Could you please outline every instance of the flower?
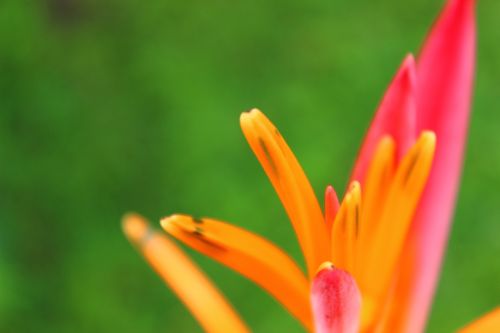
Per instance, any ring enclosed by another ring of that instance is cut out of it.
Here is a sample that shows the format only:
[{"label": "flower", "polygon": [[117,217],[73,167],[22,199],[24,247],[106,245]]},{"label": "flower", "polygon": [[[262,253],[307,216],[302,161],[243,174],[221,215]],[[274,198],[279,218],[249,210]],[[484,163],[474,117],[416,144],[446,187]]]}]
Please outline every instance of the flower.
[{"label": "flower", "polygon": [[[243,229],[218,220],[177,214],[162,219],[161,224],[166,232],[191,247],[242,274],[266,290],[275,298],[310,331],[351,333],[358,332],[422,332],[435,286],[456,196],[469,114],[475,54],[474,0],[450,0],[428,38],[416,62],[412,55],[407,56],[386,93],[369,130],[354,167],[349,186],[340,204],[333,186],[326,187],[324,213],[308,180],[297,160],[276,127],[257,108],[241,114],[240,123],[245,136],[276,191],[292,223],[305,259],[307,271],[306,275],[284,251],[261,237]],[[192,311],[206,330],[239,332],[247,329],[225,300],[171,241],[149,228],[144,220],[136,216],[124,219],[124,231],[152,265]],[[187,286],[195,283],[206,292],[205,297],[194,297]]]},{"label": "flower", "polygon": [[[350,294],[363,303],[362,330],[371,330],[381,323],[380,318],[388,315],[383,311],[387,305],[401,250],[431,167],[436,140],[432,132],[424,131],[400,160],[396,160],[396,142],[390,135],[384,136],[378,144],[368,170],[363,194],[359,181],[353,180],[341,204],[337,205],[333,188],[327,188],[325,206],[329,208],[326,221],[312,189],[302,169],[280,133],[268,119],[257,109],[241,115],[241,125],[246,138],[271,181],[285,208],[296,232],[305,260],[308,273],[306,278],[294,261],[282,250],[265,239],[235,226],[209,218],[196,219],[187,215],[173,215],[163,219],[160,224],[168,233],[189,246],[237,271],[265,289],[287,308],[306,328],[320,332],[329,332],[330,327],[321,328],[325,322],[322,318],[344,316],[351,322],[326,321],[326,324],[349,326],[352,330],[341,332],[356,332],[359,325],[359,306],[353,305],[347,316],[345,312],[351,303]],[[338,309],[340,314],[334,315],[327,311],[332,308],[323,306],[335,292],[322,292],[325,288],[316,286],[324,285],[323,279],[341,281],[350,290],[343,299],[347,307]],[[311,313],[310,294],[312,285],[313,308],[318,310]],[[331,269],[330,261],[337,268]]]}]

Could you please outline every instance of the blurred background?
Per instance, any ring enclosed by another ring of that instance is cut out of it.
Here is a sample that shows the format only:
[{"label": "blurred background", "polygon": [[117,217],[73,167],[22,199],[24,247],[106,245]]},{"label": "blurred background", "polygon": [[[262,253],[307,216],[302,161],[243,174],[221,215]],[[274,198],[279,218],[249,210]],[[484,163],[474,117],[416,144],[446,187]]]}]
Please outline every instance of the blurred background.
[{"label": "blurred background", "polygon": [[[283,1],[213,1],[46,0],[42,1],[6,0],[0,1],[0,309],[0,332],[199,332],[197,323],[121,234],[120,217],[127,211],[141,212],[156,224],[160,217],[176,212],[216,217],[250,229],[274,241],[303,263],[291,226],[273,190],[239,130],[239,112],[259,106],[279,127],[304,167],[319,197],[328,183],[343,189],[365,129],[386,87],[407,52],[416,52],[444,1],[431,0]],[[497,305],[500,295],[500,223],[500,152],[499,121],[500,56],[499,1],[480,1],[478,11],[479,33],[477,81],[465,170],[450,242],[429,325],[429,332],[450,332]],[[275,301],[249,281],[206,258],[187,250],[213,279],[256,332],[301,332],[300,326]]]}]

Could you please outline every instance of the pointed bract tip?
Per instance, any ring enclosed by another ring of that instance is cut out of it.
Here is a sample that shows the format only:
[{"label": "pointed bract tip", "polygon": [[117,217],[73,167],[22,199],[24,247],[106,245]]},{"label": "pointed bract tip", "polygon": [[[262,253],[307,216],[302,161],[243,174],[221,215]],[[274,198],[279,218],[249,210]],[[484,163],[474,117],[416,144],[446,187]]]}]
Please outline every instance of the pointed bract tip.
[{"label": "pointed bract tip", "polygon": [[332,185],[328,185],[325,190],[325,195],[326,199],[335,200],[333,201],[338,201],[338,198],[337,193],[333,186]]},{"label": "pointed bract tip", "polygon": [[408,82],[406,84],[410,85],[411,87],[415,87],[416,85],[416,61],[414,56],[412,53],[408,53],[404,59],[397,75],[398,80],[404,80]]},{"label": "pointed bract tip", "polygon": [[336,192],[333,186],[332,185],[328,185],[325,190],[325,203],[332,204],[334,205],[332,206],[337,206],[338,202],[338,197]]},{"label": "pointed bract tip", "polygon": [[403,68],[415,68],[416,63],[414,55],[412,53],[408,53],[405,57],[403,63]]}]

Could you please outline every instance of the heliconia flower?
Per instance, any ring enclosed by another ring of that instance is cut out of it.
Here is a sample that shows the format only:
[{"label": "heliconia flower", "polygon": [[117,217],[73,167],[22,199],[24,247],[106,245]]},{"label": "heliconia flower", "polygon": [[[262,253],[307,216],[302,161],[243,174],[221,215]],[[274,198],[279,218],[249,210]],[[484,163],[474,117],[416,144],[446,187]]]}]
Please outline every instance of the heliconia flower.
[{"label": "heliconia flower", "polygon": [[[161,225],[166,232],[189,246],[240,273],[267,291],[289,311],[308,331],[349,333],[362,332],[423,332],[439,269],[457,189],[469,113],[474,63],[474,0],[450,0],[433,29],[416,62],[411,55],[407,56],[385,95],[367,134],[354,167],[347,191],[340,203],[333,186],[327,187],[323,212],[307,178],[297,160],[280,133],[264,114],[256,109],[243,113],[240,120],[243,133],[281,200],[294,229],[305,260],[307,274],[282,250],[264,238],[238,227],[218,220],[177,214],[162,219]],[[159,274],[189,308],[207,331],[228,332],[244,332],[248,330],[224,299],[200,272],[171,241],[149,228],[144,220],[132,214],[124,219],[124,231]],[[498,324],[500,313],[496,311],[477,323],[466,328],[464,332],[484,332],[481,327]],[[189,289],[196,284],[196,296]]]},{"label": "heliconia flower", "polygon": [[160,224],[168,233],[191,247],[237,271],[265,289],[288,309],[307,329],[319,332],[357,332],[359,327],[366,332],[386,322],[380,319],[389,316],[393,312],[385,311],[397,269],[398,261],[408,231],[432,164],[436,140],[433,132],[423,131],[400,160],[396,162],[396,141],[389,135],[384,136],[379,142],[369,167],[363,195],[359,181],[352,182],[342,202],[338,207],[333,189],[329,187],[326,193],[326,219],[302,169],[281,135],[271,122],[257,109],[241,115],[241,126],[250,145],[271,181],[287,212],[297,235],[305,260],[308,273],[306,277],[294,261],[282,250],[268,241],[250,232],[224,222],[208,218],[196,219],[187,215],[173,215],[163,219]]}]

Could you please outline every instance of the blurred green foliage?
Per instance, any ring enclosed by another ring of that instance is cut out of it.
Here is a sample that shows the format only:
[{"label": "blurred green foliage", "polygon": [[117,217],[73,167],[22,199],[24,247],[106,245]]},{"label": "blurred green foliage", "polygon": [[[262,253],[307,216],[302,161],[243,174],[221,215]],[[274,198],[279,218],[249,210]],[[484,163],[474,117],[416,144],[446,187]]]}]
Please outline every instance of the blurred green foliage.
[{"label": "blurred green foliage", "polygon": [[[178,211],[221,218],[262,234],[289,251],[302,263],[292,229],[278,200],[239,131],[238,113],[255,106],[261,108],[277,125],[299,157],[319,197],[329,182],[343,189],[361,139],[380,97],[406,52],[416,51],[443,3],[435,0],[285,1],[212,1],[46,0],[42,1],[4,0],[0,3],[0,157],[0,332],[199,332],[196,322],[123,237],[119,222],[124,211],[138,211],[157,222],[161,216]],[[500,296],[499,234],[500,206],[500,149],[499,123],[500,31],[498,24],[500,2],[479,2],[479,55],[473,119],[462,188],[443,273],[430,321],[429,332],[447,332],[464,324],[497,304]],[[275,301],[241,276],[188,250],[220,287],[255,332],[300,332],[300,327]]]}]

